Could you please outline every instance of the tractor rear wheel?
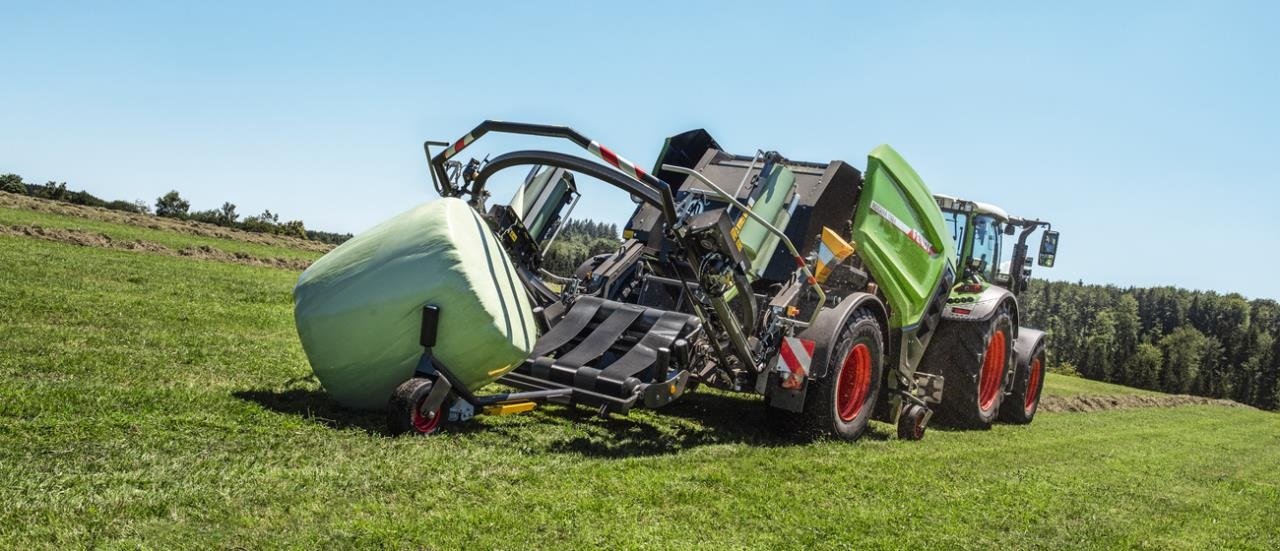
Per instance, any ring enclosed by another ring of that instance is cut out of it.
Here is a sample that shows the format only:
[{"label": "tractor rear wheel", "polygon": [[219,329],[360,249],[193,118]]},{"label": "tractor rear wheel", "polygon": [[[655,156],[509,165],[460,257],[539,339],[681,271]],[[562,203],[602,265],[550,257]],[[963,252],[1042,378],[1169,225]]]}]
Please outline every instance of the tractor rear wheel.
[{"label": "tractor rear wheel", "polygon": [[1045,358],[1045,346],[1042,342],[1037,344],[1025,365],[1019,362],[1012,390],[1007,401],[1002,407],[1000,413],[1000,420],[1014,424],[1027,424],[1031,423],[1037,411],[1044,382]]},{"label": "tractor rear wheel", "polygon": [[879,393],[883,368],[883,337],[875,316],[867,309],[858,309],[852,313],[839,334],[831,351],[824,376],[810,381],[802,417],[805,424],[812,430],[852,441],[860,437],[867,427]]},{"label": "tractor rear wheel", "polygon": [[1008,304],[1003,304],[989,321],[982,323],[947,321],[942,323],[927,350],[922,365],[926,372],[944,375],[945,380],[942,401],[937,410],[937,418],[941,423],[958,428],[987,429],[995,419],[1003,401],[1006,377],[1015,362],[1013,347],[1014,339],[1012,317]]},{"label": "tractor rear wheel", "polygon": [[388,402],[387,421],[388,430],[393,435],[405,434],[428,435],[438,432],[446,414],[443,404],[433,412],[421,411],[433,387],[432,379],[420,377],[414,377],[398,386]]}]

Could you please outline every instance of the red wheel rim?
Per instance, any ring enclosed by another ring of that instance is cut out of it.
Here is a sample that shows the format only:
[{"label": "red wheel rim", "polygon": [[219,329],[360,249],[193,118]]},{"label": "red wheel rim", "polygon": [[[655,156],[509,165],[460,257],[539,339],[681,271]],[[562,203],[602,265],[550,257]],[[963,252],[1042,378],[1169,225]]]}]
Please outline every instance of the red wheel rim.
[{"label": "red wheel rim", "polygon": [[853,346],[846,354],[841,364],[836,383],[837,391],[837,414],[842,421],[849,422],[855,419],[861,412],[870,393],[871,371],[871,354],[869,348],[866,344],[859,343]]},{"label": "red wheel rim", "polygon": [[414,428],[418,433],[425,434],[433,433],[439,426],[442,416],[442,407],[436,410],[435,415],[429,416],[422,412],[422,407],[428,397],[424,395],[414,406],[412,413],[411,421]]},{"label": "red wheel rim", "polygon": [[1040,358],[1034,358],[1031,364],[1028,380],[1028,385],[1024,407],[1026,413],[1031,413],[1035,407],[1038,400],[1040,381],[1042,374],[1042,367]]},{"label": "red wheel rim", "polygon": [[997,330],[991,338],[985,355],[979,382],[979,408],[984,412],[989,411],[994,407],[996,399],[999,394],[1006,360],[1006,339],[1003,330]]}]

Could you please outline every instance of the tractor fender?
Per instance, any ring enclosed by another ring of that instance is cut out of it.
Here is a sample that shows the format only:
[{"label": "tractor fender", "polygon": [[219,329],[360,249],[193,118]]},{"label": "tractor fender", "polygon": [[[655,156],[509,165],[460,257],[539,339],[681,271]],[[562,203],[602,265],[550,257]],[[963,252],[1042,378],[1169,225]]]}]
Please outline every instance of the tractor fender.
[{"label": "tractor fender", "polygon": [[1040,343],[1045,339],[1045,331],[1024,327],[1019,329],[1017,337],[1014,344],[1014,350],[1018,369],[1022,369],[1030,364],[1032,354]]},{"label": "tractor fender", "polygon": [[860,308],[865,308],[871,312],[880,328],[886,355],[889,343],[887,310],[881,300],[874,295],[863,292],[856,292],[847,296],[835,307],[820,312],[815,322],[799,334],[800,338],[814,341],[815,345],[811,365],[810,378],[818,378],[825,377],[831,355],[840,333],[848,319]]},{"label": "tractor fender", "polygon": [[990,320],[1005,302],[1009,303],[1014,329],[1018,332],[1019,316],[1018,306],[1015,295],[1005,288],[991,285],[981,292],[975,301],[957,302],[948,302],[942,313],[942,318],[950,321],[973,322],[984,322]]}]

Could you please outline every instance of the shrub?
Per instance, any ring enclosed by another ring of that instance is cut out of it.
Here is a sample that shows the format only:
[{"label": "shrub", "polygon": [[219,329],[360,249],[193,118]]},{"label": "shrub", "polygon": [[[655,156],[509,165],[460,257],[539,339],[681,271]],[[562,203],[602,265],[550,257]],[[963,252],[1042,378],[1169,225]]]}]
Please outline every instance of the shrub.
[{"label": "shrub", "polygon": [[157,199],[155,207],[155,213],[159,216],[177,218],[186,218],[190,204],[187,200],[183,199],[175,189]]},{"label": "shrub", "polygon": [[28,192],[27,187],[24,183],[22,177],[16,174],[9,173],[0,175],[0,191],[17,194],[21,194],[26,195]]}]

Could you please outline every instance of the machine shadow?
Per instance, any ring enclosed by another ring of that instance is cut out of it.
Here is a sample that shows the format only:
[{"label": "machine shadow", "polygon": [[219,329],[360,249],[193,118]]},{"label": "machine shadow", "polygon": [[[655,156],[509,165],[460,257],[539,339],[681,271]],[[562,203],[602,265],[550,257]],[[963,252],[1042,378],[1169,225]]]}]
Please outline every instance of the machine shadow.
[{"label": "machine shadow", "polygon": [[[593,410],[580,407],[545,405],[534,412],[515,416],[493,418],[482,416],[464,423],[446,425],[444,430],[450,437],[470,440],[517,441],[523,449],[533,452],[560,453],[600,458],[620,458],[672,454],[703,446],[725,444],[740,444],[767,448],[809,444],[821,438],[802,431],[788,430],[777,422],[757,399],[713,391],[693,392],[675,403],[656,411],[638,410],[626,416],[617,415],[601,418]],[[388,435],[385,419],[381,413],[350,410],[339,405],[320,389],[295,388],[287,390],[259,389],[233,392],[235,398],[257,404],[270,411],[296,416],[335,429],[357,429],[373,435]],[[873,424],[863,436],[865,440],[886,440],[891,435]]]},{"label": "machine shadow", "polygon": [[[739,444],[764,448],[806,445],[824,437],[796,429],[772,416],[758,398],[706,391],[693,393],[660,410],[636,412],[628,416],[618,416],[602,419],[585,409],[563,408],[566,413],[558,415],[568,422],[578,423],[577,432],[587,432],[557,442],[550,447],[550,451],[579,454],[591,457],[617,458],[671,454],[702,446],[725,444]],[[888,434],[871,427],[862,438],[880,440],[888,438]]]},{"label": "machine shadow", "polygon": [[255,403],[270,411],[292,415],[335,429],[359,429],[371,434],[387,435],[386,422],[384,416],[376,412],[357,411],[345,408],[336,403],[321,389],[294,388],[286,390],[260,389],[233,392],[232,396],[241,400]]}]

